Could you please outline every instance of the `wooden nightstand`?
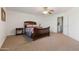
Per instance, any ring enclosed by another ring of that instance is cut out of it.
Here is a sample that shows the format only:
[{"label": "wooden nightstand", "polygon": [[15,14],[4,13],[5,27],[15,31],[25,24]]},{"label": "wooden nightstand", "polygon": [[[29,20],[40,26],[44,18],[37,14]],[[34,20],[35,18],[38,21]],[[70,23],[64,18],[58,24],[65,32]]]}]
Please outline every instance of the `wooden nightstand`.
[{"label": "wooden nightstand", "polygon": [[24,30],[23,32],[24,28],[16,28],[16,35],[23,35],[23,34]]}]

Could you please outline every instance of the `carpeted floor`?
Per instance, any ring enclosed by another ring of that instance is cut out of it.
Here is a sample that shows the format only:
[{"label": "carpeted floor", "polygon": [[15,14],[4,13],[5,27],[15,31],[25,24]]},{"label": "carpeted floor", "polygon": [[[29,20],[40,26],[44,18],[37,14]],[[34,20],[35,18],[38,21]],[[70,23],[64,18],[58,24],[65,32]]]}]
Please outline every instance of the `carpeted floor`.
[{"label": "carpeted floor", "polygon": [[27,37],[26,39],[25,37],[21,35],[22,36],[11,36],[6,39],[2,47],[3,48],[9,48],[9,50],[14,51],[79,51],[79,42],[73,39],[62,34],[52,33],[51,34],[51,35],[47,37],[42,38],[35,41],[29,42]]},{"label": "carpeted floor", "polygon": [[18,35],[16,36],[8,36],[4,43],[3,42],[2,48],[9,48],[18,47],[16,46],[23,44],[24,43],[28,43],[30,42],[26,39],[27,38],[22,35]]}]

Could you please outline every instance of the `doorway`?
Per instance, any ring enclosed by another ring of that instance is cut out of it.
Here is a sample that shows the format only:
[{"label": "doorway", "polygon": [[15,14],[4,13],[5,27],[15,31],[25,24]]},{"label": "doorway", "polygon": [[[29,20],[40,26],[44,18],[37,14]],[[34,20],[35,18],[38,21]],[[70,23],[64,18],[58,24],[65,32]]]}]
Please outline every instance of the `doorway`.
[{"label": "doorway", "polygon": [[57,33],[63,33],[63,16],[59,17],[57,17]]}]

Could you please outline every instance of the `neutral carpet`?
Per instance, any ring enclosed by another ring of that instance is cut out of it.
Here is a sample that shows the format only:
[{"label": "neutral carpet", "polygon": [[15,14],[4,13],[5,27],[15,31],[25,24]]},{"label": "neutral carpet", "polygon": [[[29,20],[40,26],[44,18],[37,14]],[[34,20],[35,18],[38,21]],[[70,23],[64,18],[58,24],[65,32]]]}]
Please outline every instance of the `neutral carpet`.
[{"label": "neutral carpet", "polygon": [[24,43],[28,43],[29,41],[22,35],[18,35],[16,36],[8,36],[3,45],[2,44],[2,48],[9,48],[18,47],[16,46],[20,45]]},{"label": "neutral carpet", "polygon": [[22,36],[12,36],[7,38],[2,47],[5,48],[10,48],[11,51],[79,51],[79,42],[69,37],[62,34],[53,33],[52,32],[50,36],[44,37],[35,41],[30,42],[28,43],[27,39],[29,38],[25,38]]}]

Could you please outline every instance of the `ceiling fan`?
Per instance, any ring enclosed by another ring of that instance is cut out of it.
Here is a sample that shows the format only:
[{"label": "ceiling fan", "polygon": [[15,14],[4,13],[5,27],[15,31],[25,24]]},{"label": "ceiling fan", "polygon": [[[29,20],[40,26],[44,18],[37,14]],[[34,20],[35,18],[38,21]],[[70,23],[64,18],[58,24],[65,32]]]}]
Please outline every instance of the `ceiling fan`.
[{"label": "ceiling fan", "polygon": [[43,7],[43,10],[44,8],[43,14],[53,14],[54,10],[51,9],[47,7]]}]

